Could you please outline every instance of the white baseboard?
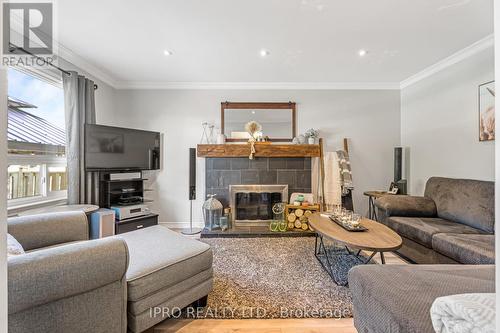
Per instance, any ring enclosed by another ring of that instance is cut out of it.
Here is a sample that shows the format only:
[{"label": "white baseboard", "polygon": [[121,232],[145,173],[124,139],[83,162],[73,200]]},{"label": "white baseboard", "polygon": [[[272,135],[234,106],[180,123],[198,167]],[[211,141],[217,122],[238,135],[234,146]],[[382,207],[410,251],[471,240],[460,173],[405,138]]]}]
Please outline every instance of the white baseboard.
[{"label": "white baseboard", "polygon": [[[190,223],[188,222],[159,222],[159,224],[168,228],[173,229],[179,229],[188,228],[190,227]],[[193,222],[193,227],[202,228],[204,227],[204,223],[202,222]]]}]

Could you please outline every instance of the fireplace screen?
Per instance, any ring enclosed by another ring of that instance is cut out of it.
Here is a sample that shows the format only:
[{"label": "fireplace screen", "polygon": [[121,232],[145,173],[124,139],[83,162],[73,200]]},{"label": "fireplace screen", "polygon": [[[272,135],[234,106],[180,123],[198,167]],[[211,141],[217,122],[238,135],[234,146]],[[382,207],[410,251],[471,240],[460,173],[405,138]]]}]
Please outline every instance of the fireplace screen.
[{"label": "fireplace screen", "polygon": [[258,225],[267,224],[274,218],[273,215],[272,208],[275,203],[286,202],[288,198],[288,185],[232,185],[230,188],[230,192],[231,208],[236,225]]},{"label": "fireplace screen", "polygon": [[236,199],[235,203],[236,207],[236,220],[268,220],[273,219],[273,215],[272,208],[275,203],[283,202],[282,194],[274,192],[274,193],[265,192],[257,193],[249,192],[251,193],[236,193]]}]

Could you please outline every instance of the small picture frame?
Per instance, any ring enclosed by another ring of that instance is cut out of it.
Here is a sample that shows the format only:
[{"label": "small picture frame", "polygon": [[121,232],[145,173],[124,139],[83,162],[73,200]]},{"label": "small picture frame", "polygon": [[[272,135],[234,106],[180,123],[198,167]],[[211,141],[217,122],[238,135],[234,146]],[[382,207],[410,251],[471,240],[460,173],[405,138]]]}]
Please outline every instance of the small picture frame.
[{"label": "small picture frame", "polygon": [[388,192],[390,194],[397,194],[399,190],[398,186],[393,182],[392,181]]}]

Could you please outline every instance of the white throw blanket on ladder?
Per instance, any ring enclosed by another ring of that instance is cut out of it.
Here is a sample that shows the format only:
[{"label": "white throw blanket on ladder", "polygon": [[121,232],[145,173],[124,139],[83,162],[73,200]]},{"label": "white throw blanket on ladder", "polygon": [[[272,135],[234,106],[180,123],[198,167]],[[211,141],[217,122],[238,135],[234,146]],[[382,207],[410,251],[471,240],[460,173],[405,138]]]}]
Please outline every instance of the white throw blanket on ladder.
[{"label": "white throw blanket on ladder", "polygon": [[[336,152],[325,152],[324,157],[325,180],[324,185],[324,192],[326,206],[333,205],[340,205],[342,201],[342,195],[339,162],[338,156]],[[320,158],[312,158],[312,191],[316,198],[320,201],[321,195],[321,185]]]}]

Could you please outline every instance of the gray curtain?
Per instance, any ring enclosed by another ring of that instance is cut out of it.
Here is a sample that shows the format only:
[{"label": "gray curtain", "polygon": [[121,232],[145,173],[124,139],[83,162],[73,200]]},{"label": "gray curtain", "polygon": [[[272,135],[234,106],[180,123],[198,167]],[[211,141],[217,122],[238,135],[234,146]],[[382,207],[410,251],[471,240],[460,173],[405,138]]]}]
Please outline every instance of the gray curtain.
[{"label": "gray curtain", "polygon": [[94,82],[75,72],[70,72],[69,75],[63,73],[63,82],[65,106],[66,136],[66,150],[68,173],[68,204],[83,204],[92,203],[95,189],[92,179],[94,178],[92,174],[87,174],[85,170],[84,149],[84,128],[86,123],[95,124],[96,119],[95,110]]}]

